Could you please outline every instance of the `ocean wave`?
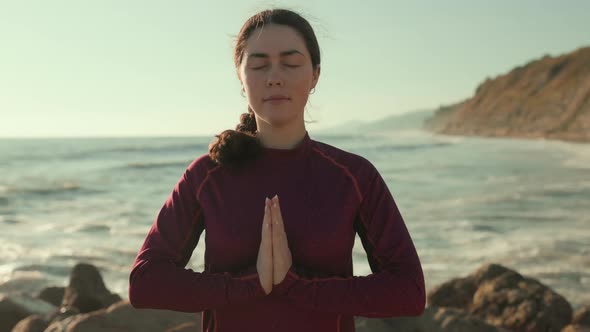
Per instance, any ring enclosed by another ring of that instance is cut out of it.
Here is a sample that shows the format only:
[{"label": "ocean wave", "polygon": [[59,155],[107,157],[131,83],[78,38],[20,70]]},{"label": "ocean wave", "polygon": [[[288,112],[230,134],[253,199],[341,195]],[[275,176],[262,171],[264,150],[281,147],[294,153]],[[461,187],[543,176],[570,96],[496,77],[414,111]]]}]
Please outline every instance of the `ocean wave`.
[{"label": "ocean wave", "polygon": [[561,145],[562,149],[570,154],[570,156],[562,162],[562,166],[567,168],[586,169],[590,169],[590,144],[568,143],[562,143]]},{"label": "ocean wave", "polygon": [[53,261],[57,260],[58,261],[91,261],[95,262],[97,261],[104,262],[108,262],[109,258],[101,256],[93,255],[71,254],[59,254],[55,253],[57,254],[52,254],[48,259],[48,260]]},{"label": "ocean wave", "polygon": [[43,274],[37,271],[12,271],[7,274],[0,274],[0,294],[23,293],[27,293],[32,294],[37,292],[47,286],[46,280],[47,280]]},{"label": "ocean wave", "polygon": [[35,187],[32,186],[28,187],[22,186],[24,187],[10,186],[7,188],[7,192],[9,195],[20,194],[28,195],[51,196],[57,194],[70,193],[93,192],[95,190],[83,189],[77,181],[65,181],[63,182],[46,183],[44,184],[39,182],[39,186]]},{"label": "ocean wave", "polygon": [[67,160],[76,159],[81,159],[102,157],[102,155],[115,154],[143,153],[156,155],[177,152],[182,152],[205,153],[208,149],[208,144],[196,143],[179,144],[175,145],[152,146],[145,144],[134,146],[129,146],[115,147],[103,149],[80,151],[67,153],[61,156],[62,158]]},{"label": "ocean wave", "polygon": [[85,233],[102,233],[106,232],[106,233],[110,232],[110,228],[108,225],[98,224],[89,224],[85,225],[77,225],[66,230],[66,232]]},{"label": "ocean wave", "polygon": [[504,192],[474,195],[467,195],[449,198],[445,198],[432,202],[431,208],[440,209],[444,209],[453,208],[459,206],[468,206],[485,203],[486,204],[493,204],[520,201],[524,199],[526,194],[522,192],[515,191],[511,192]]},{"label": "ocean wave", "polygon": [[21,221],[15,218],[13,218],[5,216],[0,215],[0,223],[5,224],[12,225],[16,225],[21,223]]},{"label": "ocean wave", "polygon": [[55,275],[67,275],[71,272],[71,267],[67,266],[55,265],[39,264],[31,263],[33,264],[24,265],[14,268],[13,273],[18,271],[19,272],[31,272],[32,274],[36,274],[36,271],[40,275],[50,274]]},{"label": "ocean wave", "polygon": [[155,169],[173,167],[177,168],[180,167],[188,167],[192,160],[187,161],[174,161],[152,162],[139,162],[129,163],[122,168],[141,169]]},{"label": "ocean wave", "polygon": [[380,145],[373,147],[373,150],[380,151],[388,151],[395,150],[393,151],[406,150],[414,150],[427,149],[444,147],[449,146],[455,144],[450,142],[432,142],[434,143],[416,144],[411,144],[389,145],[391,144],[384,145]]},{"label": "ocean wave", "polygon": [[535,194],[538,194],[546,196],[559,197],[569,197],[571,196],[578,197],[581,195],[583,197],[590,197],[590,181],[572,181],[568,182],[564,182],[544,184],[543,187],[535,191]]}]

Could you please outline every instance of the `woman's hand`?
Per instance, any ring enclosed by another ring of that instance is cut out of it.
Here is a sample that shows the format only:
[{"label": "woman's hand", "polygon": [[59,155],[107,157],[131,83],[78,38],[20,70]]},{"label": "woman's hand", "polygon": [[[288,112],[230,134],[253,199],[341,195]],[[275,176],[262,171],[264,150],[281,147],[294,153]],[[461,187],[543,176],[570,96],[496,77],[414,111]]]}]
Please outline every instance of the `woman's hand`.
[{"label": "woman's hand", "polygon": [[281,284],[292,264],[292,257],[289,248],[280,207],[278,196],[276,194],[270,202],[272,203],[271,209],[272,223],[272,243],[273,277],[273,285]]},{"label": "woman's hand", "polygon": [[270,200],[265,201],[265,209],[263,221],[261,242],[256,265],[259,276],[260,282],[267,295],[272,291],[273,281],[273,259],[272,236],[271,213]]}]

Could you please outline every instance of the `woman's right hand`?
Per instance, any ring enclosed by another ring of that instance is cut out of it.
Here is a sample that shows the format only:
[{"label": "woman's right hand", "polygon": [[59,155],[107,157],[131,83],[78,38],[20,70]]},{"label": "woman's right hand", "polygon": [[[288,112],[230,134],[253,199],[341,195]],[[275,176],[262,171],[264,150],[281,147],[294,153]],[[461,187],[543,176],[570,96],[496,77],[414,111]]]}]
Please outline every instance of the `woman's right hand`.
[{"label": "woman's right hand", "polygon": [[273,281],[273,272],[272,241],[270,200],[266,197],[264,216],[263,221],[261,242],[256,265],[260,280],[260,282],[267,295],[272,291]]}]

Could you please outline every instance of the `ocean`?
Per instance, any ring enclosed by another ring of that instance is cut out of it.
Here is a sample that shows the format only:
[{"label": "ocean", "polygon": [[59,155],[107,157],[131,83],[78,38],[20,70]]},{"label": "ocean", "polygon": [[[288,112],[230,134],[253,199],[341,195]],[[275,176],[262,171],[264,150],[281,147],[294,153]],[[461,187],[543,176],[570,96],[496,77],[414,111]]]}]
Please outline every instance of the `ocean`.
[{"label": "ocean", "polygon": [[[567,298],[574,308],[590,302],[590,145],[546,140],[444,136],[417,129],[406,129],[384,133],[341,135],[317,135],[309,129],[311,138],[363,156],[373,162],[385,179],[398,205],[415,244],[424,269],[427,289],[453,278],[467,275],[485,263],[495,262],[537,279]],[[0,139],[0,293],[8,294],[23,291],[33,293],[47,286],[66,286],[72,266],[79,262],[88,262],[99,268],[109,289],[126,299],[131,265],[161,207],[186,167],[197,157],[207,152],[211,137],[136,138]],[[353,258],[355,275],[371,274],[364,251],[357,236]],[[202,237],[187,267],[197,271],[203,271],[204,241]]]}]

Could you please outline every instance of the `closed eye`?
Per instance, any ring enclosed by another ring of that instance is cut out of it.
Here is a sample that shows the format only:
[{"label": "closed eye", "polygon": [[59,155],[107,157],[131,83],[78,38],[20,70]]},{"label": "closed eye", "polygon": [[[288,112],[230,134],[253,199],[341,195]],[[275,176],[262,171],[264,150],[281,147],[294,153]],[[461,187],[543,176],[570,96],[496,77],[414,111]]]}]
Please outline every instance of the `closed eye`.
[{"label": "closed eye", "polygon": [[[262,69],[266,67],[266,65],[258,67],[253,67],[250,69],[254,70],[258,70]],[[299,65],[291,65],[285,64],[285,66],[291,68],[296,68],[301,66]]]}]

